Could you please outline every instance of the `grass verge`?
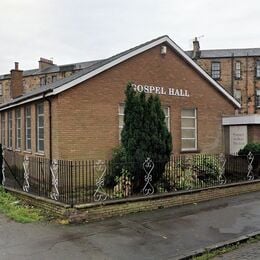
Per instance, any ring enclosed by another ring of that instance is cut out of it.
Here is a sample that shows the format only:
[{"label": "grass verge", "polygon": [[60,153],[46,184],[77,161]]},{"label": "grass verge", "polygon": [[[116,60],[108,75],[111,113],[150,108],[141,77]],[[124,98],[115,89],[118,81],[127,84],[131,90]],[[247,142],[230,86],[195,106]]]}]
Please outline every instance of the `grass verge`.
[{"label": "grass verge", "polygon": [[40,221],[44,218],[39,209],[34,208],[27,205],[23,205],[16,197],[8,193],[1,187],[0,188],[0,213],[2,213],[11,219],[17,222],[24,223],[28,223]]}]

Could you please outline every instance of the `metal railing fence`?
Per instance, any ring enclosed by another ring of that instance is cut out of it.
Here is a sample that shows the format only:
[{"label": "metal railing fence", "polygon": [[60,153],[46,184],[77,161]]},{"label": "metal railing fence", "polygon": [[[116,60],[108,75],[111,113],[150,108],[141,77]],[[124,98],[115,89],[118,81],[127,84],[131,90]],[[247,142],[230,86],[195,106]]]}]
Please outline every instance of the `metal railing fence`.
[{"label": "metal railing fence", "polygon": [[2,184],[5,186],[72,205],[86,203],[92,203],[112,199],[118,199],[179,191],[186,190],[192,190],[239,182],[248,181],[260,178],[260,155],[254,155],[250,154],[246,156],[230,155],[213,155],[203,154],[172,156],[168,162],[157,162],[149,158],[142,162],[128,162],[115,164],[111,161],[91,160],[76,161],[64,160],[55,160],[51,161],[41,157],[25,156],[9,150],[4,150],[2,166]]}]

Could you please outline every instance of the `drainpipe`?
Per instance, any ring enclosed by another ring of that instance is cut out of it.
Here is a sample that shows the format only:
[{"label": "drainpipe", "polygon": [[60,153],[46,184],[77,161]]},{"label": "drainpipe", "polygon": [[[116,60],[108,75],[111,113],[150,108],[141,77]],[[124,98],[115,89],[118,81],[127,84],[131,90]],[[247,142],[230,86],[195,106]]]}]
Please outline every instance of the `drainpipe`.
[{"label": "drainpipe", "polygon": [[247,52],[246,61],[246,89],[245,87],[246,93],[246,104],[245,102],[246,106],[246,112],[248,115],[248,69],[249,71],[248,64],[248,54]]},{"label": "drainpipe", "polygon": [[232,53],[231,66],[231,88],[232,96],[234,96],[234,53]]}]

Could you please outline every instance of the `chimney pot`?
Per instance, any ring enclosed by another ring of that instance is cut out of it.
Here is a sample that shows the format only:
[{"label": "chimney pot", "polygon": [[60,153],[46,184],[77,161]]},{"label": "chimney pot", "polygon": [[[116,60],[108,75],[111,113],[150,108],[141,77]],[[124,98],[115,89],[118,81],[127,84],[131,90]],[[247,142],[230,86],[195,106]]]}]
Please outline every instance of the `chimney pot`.
[{"label": "chimney pot", "polygon": [[15,70],[19,70],[19,62],[15,62]]}]

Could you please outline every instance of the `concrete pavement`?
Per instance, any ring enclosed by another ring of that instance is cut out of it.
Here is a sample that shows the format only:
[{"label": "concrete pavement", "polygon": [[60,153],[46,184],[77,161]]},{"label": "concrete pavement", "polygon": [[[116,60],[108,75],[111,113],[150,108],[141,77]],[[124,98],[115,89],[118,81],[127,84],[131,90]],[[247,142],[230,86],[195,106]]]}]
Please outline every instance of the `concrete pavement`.
[{"label": "concrete pavement", "polygon": [[21,224],[10,221],[0,215],[0,260],[7,260],[54,259],[123,259],[177,259],[197,249],[204,248],[210,245],[239,237],[260,230],[260,192],[196,204],[130,215],[111,219],[100,222],[78,225],[65,226],[49,223],[27,224]]}]

